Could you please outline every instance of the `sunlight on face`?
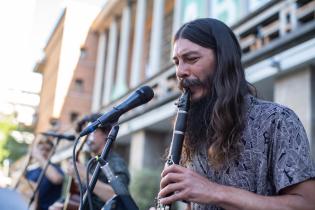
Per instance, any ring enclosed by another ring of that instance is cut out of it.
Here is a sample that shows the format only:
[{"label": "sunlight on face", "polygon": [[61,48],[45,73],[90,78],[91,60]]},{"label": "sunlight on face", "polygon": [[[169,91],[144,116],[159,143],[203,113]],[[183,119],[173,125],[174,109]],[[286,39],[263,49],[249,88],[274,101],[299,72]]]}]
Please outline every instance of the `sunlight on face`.
[{"label": "sunlight on face", "polygon": [[[207,48],[201,46],[192,42],[187,39],[181,39],[176,40],[174,44],[173,53],[173,61],[176,66],[176,75],[179,80],[185,79],[192,80],[198,80],[202,82],[202,83],[206,83],[207,78],[213,75],[216,67],[216,58],[214,50]],[[194,85],[189,87],[191,91],[192,95],[191,99],[194,100],[198,99],[204,96],[209,90],[206,89],[205,86],[198,85]]]}]

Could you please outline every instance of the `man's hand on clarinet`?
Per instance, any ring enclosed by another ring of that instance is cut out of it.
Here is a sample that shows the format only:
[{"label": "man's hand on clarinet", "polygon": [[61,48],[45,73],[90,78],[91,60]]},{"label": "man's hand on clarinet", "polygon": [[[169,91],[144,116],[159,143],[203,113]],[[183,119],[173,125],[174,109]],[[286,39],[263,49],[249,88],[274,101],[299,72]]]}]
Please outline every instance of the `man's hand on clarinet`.
[{"label": "man's hand on clarinet", "polygon": [[212,182],[207,179],[189,169],[175,164],[164,168],[161,175],[162,178],[160,184],[160,191],[158,195],[162,204],[169,204],[178,201],[182,200],[190,202],[207,204],[205,203],[215,203],[218,199],[219,194],[217,189],[221,186],[217,184]]}]

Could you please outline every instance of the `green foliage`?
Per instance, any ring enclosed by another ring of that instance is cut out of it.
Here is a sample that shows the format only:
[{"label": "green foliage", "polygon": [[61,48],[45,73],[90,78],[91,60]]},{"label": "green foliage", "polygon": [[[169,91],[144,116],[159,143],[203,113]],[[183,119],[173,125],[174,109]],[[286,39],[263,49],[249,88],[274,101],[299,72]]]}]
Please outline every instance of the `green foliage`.
[{"label": "green foliage", "polygon": [[155,199],[159,191],[159,189],[160,175],[161,171],[152,170],[148,169],[144,169],[136,172],[134,177],[132,177],[133,179],[130,188],[131,194],[137,205],[138,205],[139,209],[144,210],[148,209],[153,206],[155,206]]},{"label": "green foliage", "polygon": [[0,120],[0,164],[3,164],[4,159],[9,159],[14,162],[14,161],[18,159],[25,154],[26,154],[27,150],[27,144],[25,143],[19,143],[15,138],[10,135],[11,132],[15,130],[21,130],[14,122],[12,117],[8,117]]}]

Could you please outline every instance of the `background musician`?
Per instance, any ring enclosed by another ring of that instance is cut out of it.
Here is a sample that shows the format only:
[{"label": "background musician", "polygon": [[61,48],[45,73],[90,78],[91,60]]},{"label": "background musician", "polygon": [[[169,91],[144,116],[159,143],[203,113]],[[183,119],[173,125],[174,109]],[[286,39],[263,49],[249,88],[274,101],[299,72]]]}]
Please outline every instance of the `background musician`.
[{"label": "background musician", "polygon": [[180,200],[191,202],[190,208],[201,210],[237,209],[248,210],[260,210],[291,209],[308,210],[315,209],[315,167],[310,154],[309,142],[301,122],[293,111],[288,108],[278,104],[261,100],[255,97],[251,87],[245,79],[244,70],[241,63],[241,51],[237,39],[230,28],[223,23],[215,19],[205,18],[186,23],[177,32],[174,39],[173,57],[180,88],[189,88],[191,92],[191,103],[183,151],[182,160],[186,168],[175,164],[165,168],[161,175],[159,198],[162,204],[167,204]]},{"label": "background musician", "polygon": [[[104,205],[106,201],[113,197],[115,194],[112,188],[108,183],[107,179],[103,173],[99,173],[99,176],[92,195],[92,200],[94,209],[97,210],[101,209]],[[100,155],[105,145],[107,136],[111,128],[110,126],[102,126],[104,127],[99,127],[92,133],[87,137],[87,145],[92,156]],[[129,172],[126,164],[124,160],[116,153],[111,151],[108,157],[108,161],[111,168],[113,172],[119,179],[124,185],[128,187],[129,183]],[[86,176],[86,165],[78,162],[76,162],[79,174],[81,179],[85,184]],[[50,210],[60,210],[64,208],[64,204],[60,202],[57,202],[48,209]],[[72,162],[70,163],[67,169],[67,174],[75,178],[75,174]],[[97,118],[101,116],[100,114],[92,114],[89,119],[90,122],[94,122]],[[96,165],[95,163],[91,169],[90,174],[92,174]]]},{"label": "background musician", "polygon": [[[37,210],[48,210],[48,207],[53,203],[60,197],[62,188],[62,184],[64,177],[64,173],[58,165],[49,162],[49,164],[45,174],[41,183],[40,182],[37,198]],[[53,147],[53,139],[41,135],[38,144],[32,148],[31,156],[39,163],[39,166],[26,172],[25,177],[29,180],[35,183],[37,182],[43,168],[47,162],[50,153]]]}]

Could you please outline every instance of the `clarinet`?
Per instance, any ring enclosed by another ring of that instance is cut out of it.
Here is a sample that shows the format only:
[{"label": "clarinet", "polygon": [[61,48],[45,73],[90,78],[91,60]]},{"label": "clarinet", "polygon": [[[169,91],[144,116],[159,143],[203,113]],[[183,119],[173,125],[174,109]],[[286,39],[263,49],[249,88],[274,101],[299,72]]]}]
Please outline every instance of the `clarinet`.
[{"label": "clarinet", "polygon": [[[168,166],[174,164],[179,164],[181,156],[183,142],[186,128],[187,120],[187,116],[190,106],[190,93],[189,89],[185,89],[184,92],[179,99],[177,103],[178,110],[177,113],[176,120],[174,126],[172,139],[170,148],[168,156],[166,163]],[[164,205],[160,203],[158,198],[157,203],[157,210],[169,210],[171,209],[171,205]]]}]

